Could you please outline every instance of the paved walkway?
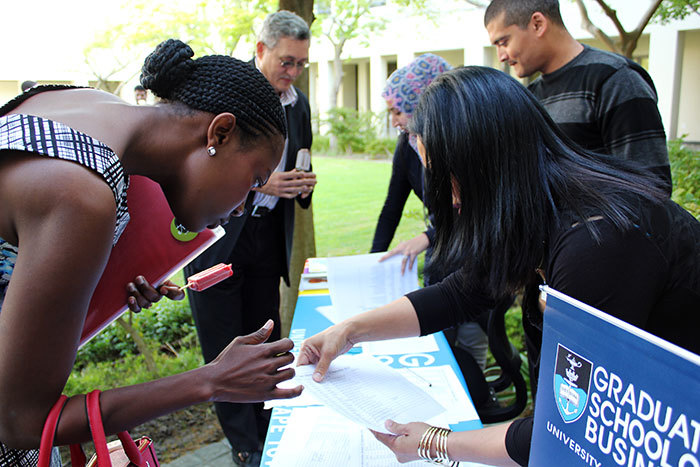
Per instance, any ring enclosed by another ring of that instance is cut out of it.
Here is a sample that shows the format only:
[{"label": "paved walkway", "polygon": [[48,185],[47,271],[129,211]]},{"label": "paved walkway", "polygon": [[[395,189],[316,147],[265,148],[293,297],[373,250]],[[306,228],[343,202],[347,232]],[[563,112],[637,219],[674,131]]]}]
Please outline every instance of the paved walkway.
[{"label": "paved walkway", "polygon": [[161,464],[161,467],[233,467],[234,465],[231,455],[231,447],[226,438],[218,442],[210,444],[187,454],[167,464]]}]

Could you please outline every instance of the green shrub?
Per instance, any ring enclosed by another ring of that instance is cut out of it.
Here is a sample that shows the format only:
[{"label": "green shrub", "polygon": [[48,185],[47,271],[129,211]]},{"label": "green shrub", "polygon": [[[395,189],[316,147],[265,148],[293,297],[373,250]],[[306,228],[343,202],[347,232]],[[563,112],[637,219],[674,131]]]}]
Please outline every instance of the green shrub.
[{"label": "green shrub", "polygon": [[376,138],[370,140],[366,142],[364,151],[361,152],[371,155],[374,155],[391,157],[392,156],[397,142],[396,138]]},{"label": "green shrub", "polygon": [[312,154],[328,154],[330,145],[330,138],[326,135],[314,134],[313,137],[312,146],[311,150]]},{"label": "green shrub", "polygon": [[361,152],[364,147],[364,141],[367,137],[370,124],[371,115],[359,113],[353,109],[345,108],[336,108],[329,111],[329,115],[325,122],[330,128],[330,133],[336,137],[339,151],[348,153]]},{"label": "green shrub", "polygon": [[91,362],[95,362],[112,360],[123,357],[136,351],[136,347],[123,328],[116,323],[113,323],[94,337],[79,350],[76,358],[75,367],[79,369],[84,367]]},{"label": "green shrub", "polygon": [[697,218],[700,219],[700,151],[694,150],[684,145],[683,138],[677,140],[669,141],[668,148],[673,184],[673,200],[682,206]]},{"label": "green shrub", "polygon": [[524,334],[524,330],[522,324],[522,309],[520,303],[520,299],[518,299],[506,313],[505,318],[506,332],[511,342],[516,348],[522,352],[526,352],[526,348]]},{"label": "green shrub", "polygon": [[[317,152],[326,153],[330,150],[330,134],[336,138],[338,152],[348,154],[352,153],[384,156],[392,154],[396,142],[395,138],[382,138],[377,136],[377,129],[381,128],[384,123],[384,113],[377,114],[370,112],[361,112],[348,108],[336,108],[329,111],[328,117],[323,119],[318,118],[319,125],[326,125],[329,129],[328,134],[323,136],[314,136],[314,145]],[[317,146],[316,139],[320,140]]]},{"label": "green shrub", "polygon": [[[161,301],[137,314],[125,315],[125,319],[132,320],[132,324],[152,346],[158,347],[167,343],[175,349],[180,348],[183,344],[189,346],[196,344],[196,331],[191,314],[188,300],[176,301],[162,299]],[[115,322],[108,326],[80,349],[77,356],[75,364],[75,369],[82,369],[89,363],[117,360],[126,356],[139,353],[133,341],[123,328]]]},{"label": "green shrub", "polygon": [[[65,386],[64,393],[68,395],[82,394],[95,389],[106,389],[137,384],[150,381],[154,378],[145,367],[143,356],[128,354],[121,358],[114,360],[88,363],[81,369],[74,368]],[[179,351],[177,357],[164,354],[155,355],[156,364],[162,375],[169,375],[181,373],[198,367],[204,364],[200,349],[196,347],[183,348]]]},{"label": "green shrub", "polygon": [[162,343],[168,342],[172,344],[176,343],[185,337],[191,335],[196,332],[189,304],[186,298],[180,301],[175,301],[163,299],[150,309],[144,310],[139,314],[139,325],[145,338],[149,339]]}]

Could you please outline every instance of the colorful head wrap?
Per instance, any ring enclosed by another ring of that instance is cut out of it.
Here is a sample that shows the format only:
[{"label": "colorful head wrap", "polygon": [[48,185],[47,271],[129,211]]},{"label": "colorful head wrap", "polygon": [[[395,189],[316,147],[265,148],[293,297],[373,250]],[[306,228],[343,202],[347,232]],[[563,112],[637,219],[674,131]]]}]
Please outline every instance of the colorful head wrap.
[{"label": "colorful head wrap", "polygon": [[429,52],[418,57],[407,65],[393,72],[388,79],[385,89],[382,93],[382,97],[393,107],[410,116],[418,103],[420,95],[431,82],[439,75],[443,72],[453,68],[444,59]]}]

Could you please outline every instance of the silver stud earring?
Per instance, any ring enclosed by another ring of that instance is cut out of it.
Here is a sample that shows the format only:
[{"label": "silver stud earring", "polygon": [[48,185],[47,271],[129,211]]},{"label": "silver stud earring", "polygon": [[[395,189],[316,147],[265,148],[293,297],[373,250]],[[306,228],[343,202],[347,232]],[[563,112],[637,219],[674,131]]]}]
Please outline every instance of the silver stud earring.
[{"label": "silver stud earring", "polygon": [[207,152],[209,156],[215,156],[216,152],[216,150],[213,146],[209,146],[207,149]]}]

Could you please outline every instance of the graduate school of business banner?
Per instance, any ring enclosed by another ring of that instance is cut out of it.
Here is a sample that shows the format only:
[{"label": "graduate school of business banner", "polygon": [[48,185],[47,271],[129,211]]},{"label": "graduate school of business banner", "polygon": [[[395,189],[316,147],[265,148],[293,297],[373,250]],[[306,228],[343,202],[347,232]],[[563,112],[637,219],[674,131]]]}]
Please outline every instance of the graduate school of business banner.
[{"label": "graduate school of business banner", "polygon": [[700,467],[700,357],[544,286],[547,297],[539,378],[530,466],[557,466]]}]

